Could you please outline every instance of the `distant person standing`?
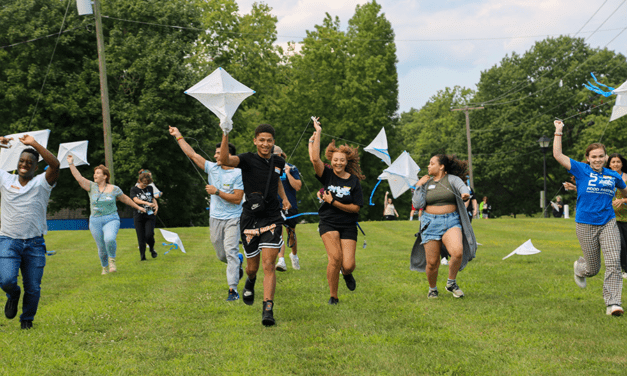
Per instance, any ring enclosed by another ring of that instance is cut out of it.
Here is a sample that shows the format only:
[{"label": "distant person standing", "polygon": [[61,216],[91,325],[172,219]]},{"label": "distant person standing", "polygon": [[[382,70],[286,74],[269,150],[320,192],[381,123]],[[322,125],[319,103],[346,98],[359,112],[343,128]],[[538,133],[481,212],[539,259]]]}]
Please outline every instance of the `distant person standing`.
[{"label": "distant person standing", "polygon": [[[220,161],[221,143],[216,145],[214,157],[218,162],[214,163],[206,160],[193,149],[185,140],[178,129],[170,126],[169,131],[171,135],[175,137],[182,150],[198,167],[203,169],[208,175],[208,183],[205,187],[206,192],[211,195],[210,210],[210,235],[212,244],[219,260],[227,264],[226,271],[227,282],[229,286],[227,301],[234,301],[239,299],[238,284],[243,275],[243,255],[239,252],[240,218],[242,211],[242,202],[244,191],[241,170],[237,168],[223,166]],[[228,151],[229,155],[236,155],[235,145],[228,143]]]},{"label": "distant person standing", "polygon": [[384,209],[383,213],[384,217],[384,220],[396,220],[399,216],[392,202],[392,198],[388,198],[388,196],[389,192],[387,190],[385,194],[384,205]]},{"label": "distant person standing", "polygon": [[[281,176],[281,180],[286,195],[291,205],[291,207],[284,213],[286,218],[298,215],[298,209],[296,196],[296,192],[302,188],[302,182],[300,178],[300,174],[296,166],[286,162],[284,170]],[[288,237],[287,244],[291,249],[290,258],[294,270],[300,270],[299,259],[297,255],[297,239],[295,229],[298,221],[297,218],[285,219],[284,226],[287,230]],[[276,270],[281,271],[286,271],[287,269],[284,257],[286,246],[285,241],[278,255],[279,260],[276,265]],[[280,156],[286,160],[287,156],[279,146],[275,145],[274,150],[274,154]]]},{"label": "distant person standing", "polygon": [[[31,147],[22,151],[17,166],[17,175],[0,170],[1,225],[0,230],[0,286],[6,294],[5,316],[12,320],[17,314],[21,290],[18,284],[18,275],[20,273],[24,289],[23,309],[20,321],[21,329],[30,329],[38,308],[40,297],[40,287],[46,260],[46,248],[43,236],[47,234],[46,215],[50,194],[56,183],[59,173],[59,160],[30,135],[26,135],[18,140],[23,144]],[[40,155],[49,166],[44,173],[35,176]],[[0,137],[0,144],[7,145],[12,138]]]},{"label": "distant person standing", "polygon": [[564,211],[564,205],[561,196],[556,196],[556,200],[555,202],[551,202],[552,209],[552,213],[555,218],[559,218],[563,217]]},{"label": "distant person standing", "polygon": [[102,276],[117,271],[116,260],[117,243],[116,239],[120,226],[120,219],[117,208],[116,199],[142,212],[147,210],[139,206],[123,193],[119,187],[109,183],[110,175],[109,169],[103,165],[95,166],[93,177],[94,181],[90,181],[82,176],[76,167],[73,162],[73,157],[71,154],[67,156],[67,161],[72,174],[82,188],[89,193],[90,203],[90,207],[89,228],[96,243],[102,268]]},{"label": "distant person standing", "polygon": [[480,209],[479,209],[481,213],[481,218],[486,219],[488,219],[490,214],[491,206],[488,202],[488,197],[484,195],[483,200],[480,204]]},{"label": "distant person standing", "polygon": [[585,151],[585,156],[588,164],[576,161],[562,154],[562,130],[564,125],[562,121],[555,120],[555,135],[553,145],[553,154],[556,160],[576,178],[577,188],[576,232],[583,254],[573,265],[575,282],[581,288],[585,288],[587,284],[586,278],[598,274],[601,266],[600,252],[603,252],[606,269],[603,286],[603,296],[606,303],[606,315],[621,316],[624,312],[621,301],[622,295],[622,281],[620,261],[621,240],[612,204],[615,189],[619,189],[623,195],[627,195],[627,185],[621,176],[616,172],[604,167],[606,156],[605,145],[598,143],[590,144]]},{"label": "distant person standing", "polygon": [[156,220],[156,215],[159,208],[154,193],[152,185],[151,187],[152,180],[150,173],[144,172],[139,175],[138,184],[131,188],[130,195],[131,199],[137,204],[142,206],[145,210],[145,213],[134,209],[134,224],[137,236],[140,254],[140,261],[146,261],[145,257],[146,245],[148,245],[152,258],[156,258],[158,255],[154,248],[155,242],[154,235],[154,231]]}]

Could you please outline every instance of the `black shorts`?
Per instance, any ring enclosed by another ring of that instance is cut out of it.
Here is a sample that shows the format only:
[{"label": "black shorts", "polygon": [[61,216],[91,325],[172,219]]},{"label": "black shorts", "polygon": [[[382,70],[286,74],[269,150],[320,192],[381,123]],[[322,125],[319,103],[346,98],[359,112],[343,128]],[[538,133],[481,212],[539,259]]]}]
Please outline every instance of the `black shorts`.
[{"label": "black shorts", "polygon": [[320,221],[318,230],[321,236],[328,232],[335,231],[339,232],[340,239],[344,239],[357,240],[357,227],[355,224],[351,225],[341,226],[334,226]]},{"label": "black shorts", "polygon": [[241,239],[245,250],[246,258],[252,258],[260,254],[262,248],[269,248],[280,249],[283,244],[282,233],[282,227],[284,220],[282,215],[262,218],[252,217],[242,214],[240,221],[240,225]]},{"label": "black shorts", "polygon": [[396,216],[394,215],[385,215],[384,218],[386,220],[396,220]]},{"label": "black shorts", "polygon": [[[297,224],[298,217],[295,218],[287,219],[286,219],[284,223],[285,226],[294,230]],[[285,216],[287,218],[298,214],[298,210],[292,207],[286,212],[284,211],[283,213]]]}]

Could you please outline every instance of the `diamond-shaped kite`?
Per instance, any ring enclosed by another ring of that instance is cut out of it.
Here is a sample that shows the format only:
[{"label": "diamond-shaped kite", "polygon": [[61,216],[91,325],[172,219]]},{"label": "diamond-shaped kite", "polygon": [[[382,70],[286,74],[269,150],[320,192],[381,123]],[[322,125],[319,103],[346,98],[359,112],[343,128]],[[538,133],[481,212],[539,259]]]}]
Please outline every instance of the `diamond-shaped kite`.
[{"label": "diamond-shaped kite", "polygon": [[[47,146],[50,130],[42,130],[40,131],[34,131],[15,134],[5,136],[5,138],[13,138],[9,141],[8,148],[0,149],[0,169],[7,171],[12,171],[17,169],[17,165],[22,151],[31,147],[21,143],[18,139],[27,134],[32,136],[37,142],[45,148]],[[44,160],[40,155],[39,161]]]},{"label": "diamond-shaped kite", "polygon": [[65,143],[59,144],[59,150],[57,159],[59,160],[61,169],[70,167],[67,161],[67,157],[70,153],[74,158],[73,162],[75,166],[85,165],[85,164],[89,165],[87,158],[87,153],[88,141],[76,141],[78,142]]},{"label": "diamond-shaped kite", "polygon": [[515,250],[508,255],[503,258],[502,260],[504,260],[509,257],[515,254],[522,255],[530,255],[540,253],[541,251],[535,248],[531,242],[530,238],[529,240],[524,243]]},{"label": "diamond-shaped kite", "polygon": [[391,166],[384,170],[382,174],[377,178],[380,180],[387,179],[394,198],[396,198],[409,189],[417,184],[418,180],[418,175],[420,168],[411,157],[407,151],[404,151],[394,162]]},{"label": "diamond-shaped kite", "polygon": [[220,120],[220,126],[227,134],[232,128],[232,117],[242,101],[256,92],[236,80],[231,76],[222,68],[218,68],[208,76],[186,91],[185,93],[195,98],[214,113]]},{"label": "diamond-shaped kite", "polygon": [[384,127],[376,137],[368,146],[364,148],[365,151],[370,153],[380,158],[389,166],[391,165],[391,158],[388,152],[388,147],[386,135]]},{"label": "diamond-shaped kite", "polygon": [[627,80],[618,88],[612,92],[617,95],[616,101],[612,111],[612,114],[610,120],[611,121],[615,120],[627,114]]},{"label": "diamond-shaped kite", "polygon": [[166,245],[170,245],[175,247],[173,248],[178,248],[184,253],[186,253],[182,241],[177,233],[172,232],[162,229],[159,230],[166,241],[171,242],[170,244],[163,244]]}]

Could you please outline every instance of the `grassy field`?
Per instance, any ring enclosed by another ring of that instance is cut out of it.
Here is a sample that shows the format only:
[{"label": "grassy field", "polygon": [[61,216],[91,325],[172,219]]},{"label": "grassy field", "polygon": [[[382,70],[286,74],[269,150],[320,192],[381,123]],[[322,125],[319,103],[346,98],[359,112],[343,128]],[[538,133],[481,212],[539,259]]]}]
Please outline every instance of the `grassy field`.
[{"label": "grassy field", "polygon": [[[361,224],[367,235],[367,248],[362,250],[363,235],[359,236],[356,276],[357,289],[350,293],[341,281],[339,306],[327,306],[326,255],[315,225],[298,226],[301,271],[293,271],[288,259],[288,272],[278,274],[275,302],[276,327],[266,328],[261,325],[261,294],[251,308],[241,301],[227,302],[225,266],[215,258],[207,228],[172,229],[182,236],[188,254],[159,247],[159,258],[140,263],[134,230],[122,230],[118,237],[118,274],[102,276],[95,245],[89,231],[52,232],[46,237],[48,249],[58,253],[48,258],[42,286],[42,296],[33,331],[21,331],[18,320],[0,320],[0,375],[118,374],[123,375],[289,374],[322,375],[569,375],[626,374],[627,318],[606,317],[602,293],[602,275],[589,279],[587,289],[579,289],[573,281],[572,264],[580,253],[572,219],[499,219],[473,221],[480,246],[476,258],[457,278],[467,297],[457,300],[443,290],[447,267],[442,265],[439,281],[441,298],[428,301],[426,275],[409,271],[409,256],[418,222],[370,222]],[[543,253],[500,260],[529,238]]]}]

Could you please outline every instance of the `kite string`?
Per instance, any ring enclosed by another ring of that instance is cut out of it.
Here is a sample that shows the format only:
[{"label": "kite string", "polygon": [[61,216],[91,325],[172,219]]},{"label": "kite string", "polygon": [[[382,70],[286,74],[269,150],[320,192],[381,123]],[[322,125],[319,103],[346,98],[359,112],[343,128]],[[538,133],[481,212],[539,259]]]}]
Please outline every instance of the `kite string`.
[{"label": "kite string", "polygon": [[311,119],[310,119],[302,133],[297,143],[293,149],[293,150],[288,158],[286,162],[290,160],[300,143],[304,135],[307,130],[310,123],[311,123]]},{"label": "kite string", "polygon": [[[195,163],[191,160],[187,154],[183,153],[193,166],[195,170],[198,174],[203,182],[203,184],[207,184],[205,180],[205,177],[203,177]],[[186,139],[184,136],[183,139]]]}]

